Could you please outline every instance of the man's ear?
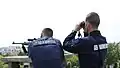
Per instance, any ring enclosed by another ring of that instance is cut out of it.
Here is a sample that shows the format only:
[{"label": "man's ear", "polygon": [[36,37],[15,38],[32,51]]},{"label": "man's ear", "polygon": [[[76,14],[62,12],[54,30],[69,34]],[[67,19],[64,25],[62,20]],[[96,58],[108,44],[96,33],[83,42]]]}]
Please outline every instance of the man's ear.
[{"label": "man's ear", "polygon": [[92,27],[92,25],[90,24],[87,25],[87,30],[90,31]]},{"label": "man's ear", "polygon": [[42,36],[42,34],[40,34],[40,39]]},{"label": "man's ear", "polygon": [[41,37],[43,37],[44,33],[43,35],[43,31],[41,34]]},{"label": "man's ear", "polygon": [[90,30],[92,27],[92,25],[90,23],[89,26]]}]

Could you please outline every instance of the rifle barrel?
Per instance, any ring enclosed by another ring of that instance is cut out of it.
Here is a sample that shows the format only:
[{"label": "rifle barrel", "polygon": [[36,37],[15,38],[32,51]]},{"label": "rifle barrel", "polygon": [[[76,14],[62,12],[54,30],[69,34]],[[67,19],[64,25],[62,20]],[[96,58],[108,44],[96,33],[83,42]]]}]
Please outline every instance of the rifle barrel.
[{"label": "rifle barrel", "polygon": [[27,45],[29,44],[25,42],[23,43],[17,43],[13,42],[12,44],[18,44]]}]

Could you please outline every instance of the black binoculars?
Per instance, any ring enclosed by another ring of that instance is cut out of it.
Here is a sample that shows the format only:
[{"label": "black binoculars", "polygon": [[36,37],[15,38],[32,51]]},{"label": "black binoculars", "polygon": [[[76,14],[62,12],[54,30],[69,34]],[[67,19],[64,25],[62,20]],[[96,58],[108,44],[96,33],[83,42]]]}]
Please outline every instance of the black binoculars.
[{"label": "black binoculars", "polygon": [[80,25],[80,27],[85,28],[85,22],[82,22]]}]

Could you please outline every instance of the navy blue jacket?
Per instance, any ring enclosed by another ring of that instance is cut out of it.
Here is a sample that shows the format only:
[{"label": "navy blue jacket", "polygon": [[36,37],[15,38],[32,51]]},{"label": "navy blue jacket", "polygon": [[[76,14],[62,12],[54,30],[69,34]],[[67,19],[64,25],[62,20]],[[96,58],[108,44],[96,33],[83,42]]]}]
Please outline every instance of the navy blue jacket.
[{"label": "navy blue jacket", "polygon": [[97,30],[92,32],[88,35],[87,33],[83,33],[85,34],[83,35],[87,37],[79,38],[75,39],[76,34],[77,32],[75,31],[69,34],[65,39],[63,43],[63,48],[67,51],[69,52],[78,54],[79,60],[80,68],[102,68],[103,66],[104,61],[106,56],[107,50],[107,43],[106,38],[101,35],[100,31]]},{"label": "navy blue jacket", "polygon": [[28,49],[28,54],[32,61],[33,67],[36,68],[63,68],[64,53],[62,47],[61,42],[58,40],[51,37],[41,37],[43,38],[38,38],[38,39],[30,43]]}]

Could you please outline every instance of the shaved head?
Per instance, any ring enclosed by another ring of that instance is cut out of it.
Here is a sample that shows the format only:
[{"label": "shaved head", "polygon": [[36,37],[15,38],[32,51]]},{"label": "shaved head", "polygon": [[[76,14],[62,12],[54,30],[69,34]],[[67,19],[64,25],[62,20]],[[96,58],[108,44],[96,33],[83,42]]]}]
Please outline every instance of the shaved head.
[{"label": "shaved head", "polygon": [[54,36],[53,35],[53,30],[50,28],[45,28],[44,30],[43,28],[42,35],[50,37]]},{"label": "shaved head", "polygon": [[98,27],[100,23],[100,19],[99,15],[95,12],[92,12],[88,14],[86,18],[86,21],[92,25],[94,29],[95,28],[99,28]]}]

